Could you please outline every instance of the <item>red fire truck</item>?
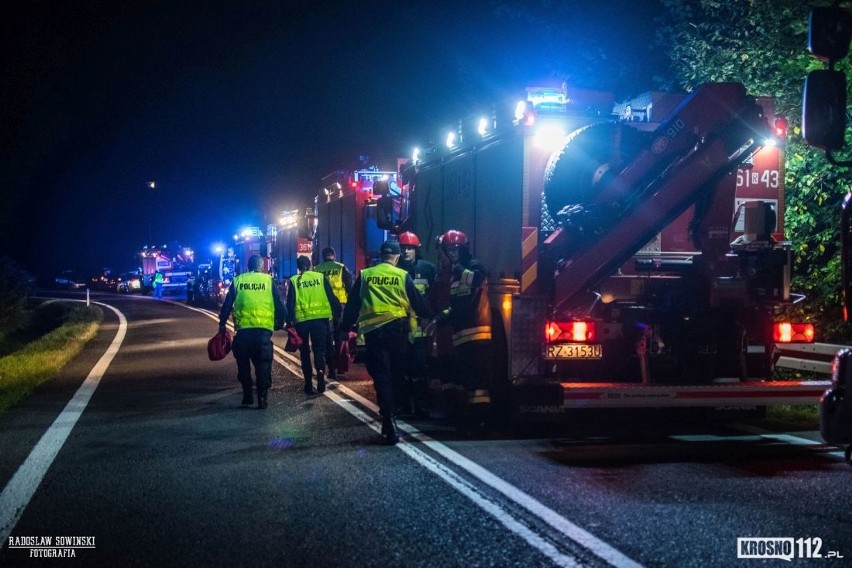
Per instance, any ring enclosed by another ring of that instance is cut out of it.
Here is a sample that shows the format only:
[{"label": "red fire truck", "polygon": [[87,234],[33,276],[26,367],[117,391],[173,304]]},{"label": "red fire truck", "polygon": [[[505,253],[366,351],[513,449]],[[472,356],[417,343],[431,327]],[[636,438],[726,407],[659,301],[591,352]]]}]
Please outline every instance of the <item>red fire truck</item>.
[{"label": "red fire truck", "polygon": [[785,119],[775,116],[772,99],[750,97],[740,83],[705,84],[688,95],[650,93],[619,104],[601,93],[544,88],[529,89],[508,128],[494,129],[494,119],[466,131],[464,139],[426,153],[403,170],[400,190],[383,217],[397,216],[392,226],[419,234],[425,258],[439,262],[434,238],[449,229],[460,229],[470,237],[474,254],[489,270],[489,289],[495,324],[496,369],[491,396],[517,419],[545,419],[588,407],[761,407],[775,403],[814,404],[826,387],[825,381],[773,381],[778,341],[813,341],[813,327],[776,321],[779,308],[795,299],[790,290],[791,246],[783,240]]}]

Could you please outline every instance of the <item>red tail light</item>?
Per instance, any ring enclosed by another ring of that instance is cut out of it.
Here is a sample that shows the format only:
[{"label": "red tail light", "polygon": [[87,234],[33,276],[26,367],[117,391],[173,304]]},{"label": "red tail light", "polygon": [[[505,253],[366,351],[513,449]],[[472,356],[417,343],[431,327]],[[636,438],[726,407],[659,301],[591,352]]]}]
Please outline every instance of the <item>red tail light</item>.
[{"label": "red tail light", "polygon": [[545,325],[545,343],[572,342],[578,342],[585,343],[594,341],[596,335],[595,322],[591,321],[567,321],[563,322],[551,321],[547,321]]},{"label": "red tail light", "polygon": [[784,140],[786,139],[787,135],[788,126],[786,118],[780,116],[776,118],[774,126],[774,133],[777,138]]},{"label": "red tail light", "polygon": [[774,324],[773,329],[773,340],[777,343],[810,343],[814,342],[815,332],[813,324],[802,323],[779,322]]}]

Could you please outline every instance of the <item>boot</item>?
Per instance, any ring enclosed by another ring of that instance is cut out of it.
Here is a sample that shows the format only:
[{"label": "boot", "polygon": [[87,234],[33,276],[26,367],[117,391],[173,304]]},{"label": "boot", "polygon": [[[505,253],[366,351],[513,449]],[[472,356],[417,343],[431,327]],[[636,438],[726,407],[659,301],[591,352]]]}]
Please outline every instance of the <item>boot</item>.
[{"label": "boot", "polygon": [[257,409],[266,409],[268,405],[267,400],[267,391],[258,391],[258,396]]},{"label": "boot", "polygon": [[253,394],[251,388],[245,389],[244,387],[243,391],[242,406],[252,406],[254,403]]},{"label": "boot", "polygon": [[386,438],[388,445],[394,445],[399,442],[400,437],[397,425],[393,416],[388,417],[383,417],[382,422],[382,435]]},{"label": "boot", "polygon": [[306,377],[304,383],[304,390],[305,394],[314,394],[314,391],[311,379],[310,377]]},{"label": "boot", "polygon": [[320,393],[324,393],[326,388],[324,372],[320,370],[321,371],[317,371],[317,391]]}]

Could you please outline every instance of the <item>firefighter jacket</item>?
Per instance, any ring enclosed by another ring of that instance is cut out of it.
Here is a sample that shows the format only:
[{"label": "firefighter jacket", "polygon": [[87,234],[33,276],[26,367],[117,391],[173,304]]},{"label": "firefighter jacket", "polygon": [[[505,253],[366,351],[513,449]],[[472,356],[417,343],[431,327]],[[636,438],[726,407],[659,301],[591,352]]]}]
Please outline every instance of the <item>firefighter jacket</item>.
[{"label": "firefighter jacket", "polygon": [[408,317],[409,311],[413,310],[416,315],[428,318],[432,314],[414,285],[409,273],[386,262],[374,266],[363,270],[355,281],[349,300],[345,307],[341,324],[341,331],[348,332],[358,321],[360,334],[365,334],[395,320]]},{"label": "firefighter jacket", "polygon": [[271,275],[261,272],[248,272],[236,276],[229,290],[221,310],[219,321],[220,329],[224,327],[232,311],[234,316],[234,325],[237,330],[248,328],[259,328],[271,330],[282,328],[286,317],[286,309],[282,303],[272,279]]},{"label": "firefighter jacket", "polygon": [[288,298],[288,305],[292,318],[295,323],[318,319],[330,319],[339,315],[340,311],[340,304],[324,274],[311,270],[307,270],[302,273],[291,278],[290,291]]},{"label": "firefighter jacket", "polygon": [[[434,264],[428,261],[421,259],[416,259],[409,265],[400,261],[399,268],[405,270],[410,275],[417,290],[423,298],[428,298],[429,290],[436,278],[437,274],[437,270]],[[424,326],[424,322],[420,321],[412,311],[409,315],[411,330],[409,336],[410,341],[414,341],[421,338],[425,337]]]},{"label": "firefighter jacket", "polygon": [[331,286],[333,292],[341,304],[346,304],[349,291],[352,286],[352,274],[344,264],[333,260],[327,260],[315,266],[313,270],[325,274]]},{"label": "firefighter jacket", "polygon": [[443,311],[439,318],[439,323],[449,322],[452,326],[453,332],[452,342],[454,347],[473,341],[490,341],[492,334],[492,322],[490,304],[488,295],[486,273],[484,267],[474,259],[466,267],[460,266],[454,268],[450,291],[449,307]]}]

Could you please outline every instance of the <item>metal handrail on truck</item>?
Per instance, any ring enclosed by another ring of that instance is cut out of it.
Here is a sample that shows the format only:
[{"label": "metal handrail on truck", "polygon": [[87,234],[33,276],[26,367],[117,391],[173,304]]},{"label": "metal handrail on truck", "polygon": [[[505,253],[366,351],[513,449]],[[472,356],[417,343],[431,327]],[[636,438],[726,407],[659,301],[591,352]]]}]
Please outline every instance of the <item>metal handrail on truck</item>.
[{"label": "metal handrail on truck", "polygon": [[776,367],[828,375],[832,374],[832,363],[834,356],[839,350],[848,348],[847,346],[841,345],[817,343],[801,344],[776,344],[782,355],[776,363]]}]

